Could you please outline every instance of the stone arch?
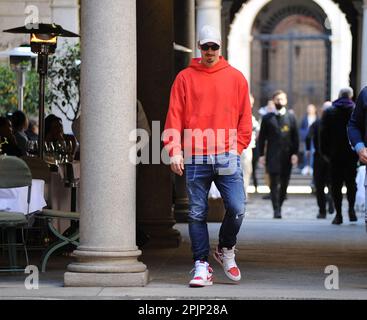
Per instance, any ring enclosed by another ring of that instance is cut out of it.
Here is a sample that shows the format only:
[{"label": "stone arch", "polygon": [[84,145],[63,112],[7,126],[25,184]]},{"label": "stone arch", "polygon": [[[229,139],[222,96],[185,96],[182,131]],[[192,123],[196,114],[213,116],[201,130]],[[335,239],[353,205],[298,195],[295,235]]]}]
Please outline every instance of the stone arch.
[{"label": "stone arch", "polygon": [[[350,76],[352,61],[352,36],[350,28],[345,15],[340,9],[338,5],[331,0],[313,0],[325,13],[330,23],[332,52],[331,55],[331,99],[336,99],[340,88],[350,85]],[[251,62],[250,58],[252,36],[251,35],[253,25],[257,16],[261,11],[271,0],[250,0],[243,4],[241,8],[237,13],[230,27],[230,31],[228,37],[228,59],[231,64],[243,73],[250,83],[250,70]]]},{"label": "stone arch", "polygon": [[330,35],[331,30],[325,27],[324,22],[326,17],[326,13],[315,12],[309,8],[303,6],[297,5],[290,5],[286,7],[283,7],[279,9],[266,19],[266,21],[261,25],[260,30],[261,33],[272,33],[273,29],[279,24],[286,18],[293,16],[306,17],[312,21],[316,22],[316,24],[322,26],[323,32]]}]

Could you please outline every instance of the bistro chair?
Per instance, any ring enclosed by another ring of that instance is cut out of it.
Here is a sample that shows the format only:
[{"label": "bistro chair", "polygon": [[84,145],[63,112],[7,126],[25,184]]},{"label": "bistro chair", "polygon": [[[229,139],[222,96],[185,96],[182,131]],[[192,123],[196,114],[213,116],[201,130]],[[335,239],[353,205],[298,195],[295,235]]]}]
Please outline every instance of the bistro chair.
[{"label": "bistro chair", "polygon": [[[52,255],[68,245],[78,246],[79,234],[79,213],[75,211],[75,205],[70,208],[74,211],[64,211],[53,209],[51,207],[51,172],[52,168],[43,160],[39,158],[26,156],[22,158],[27,164],[31,171],[33,179],[40,179],[45,181],[45,196],[47,200],[48,207],[43,209],[34,216],[40,223],[44,222],[46,223],[46,227],[51,234],[50,234],[53,239],[47,246],[43,252],[40,265],[42,272],[45,272],[48,261]],[[70,163],[65,165],[65,175],[64,179],[68,187],[73,187],[76,180],[74,177],[73,169]],[[61,233],[55,225],[57,220],[69,220],[74,226],[71,232],[65,233]],[[43,235],[44,229],[41,225],[41,231],[37,232]],[[72,194],[72,200],[77,196]],[[49,239],[49,234],[47,234],[45,238]]]},{"label": "bistro chair", "polygon": [[[58,167],[52,167],[43,160],[36,157],[26,157],[21,158],[27,163],[31,171],[33,179],[40,179],[45,181],[45,196],[48,206],[39,211],[35,216],[37,222],[35,224],[40,226],[38,233],[41,238],[47,239],[49,242],[44,250],[42,254],[40,265],[41,271],[45,273],[47,264],[51,256],[59,252],[65,247],[71,245],[78,246],[79,234],[79,214],[76,210],[76,185],[78,181],[74,176],[72,164],[67,162],[63,168],[64,175],[63,179],[66,187],[71,188],[71,211],[63,211],[52,208],[52,195],[56,190],[52,190],[51,175],[51,171],[57,171]],[[59,220],[65,220],[70,221],[72,228],[62,233],[60,231],[56,226]]]},{"label": "bistro chair", "polygon": [[[29,265],[28,253],[24,233],[24,228],[28,225],[28,221],[24,213],[20,212],[0,211],[0,228],[2,232],[2,240],[0,247],[8,247],[9,263],[9,267],[4,268],[0,268],[0,271],[24,271],[24,268],[19,267],[16,262],[17,258],[16,248],[21,245],[24,249],[26,261],[26,265]],[[11,156],[0,156],[0,188],[6,189],[9,188],[28,187],[27,203],[29,208],[31,194],[32,176],[28,166],[24,161],[19,158]],[[17,242],[17,237],[16,230],[20,228],[21,231],[22,242]],[[4,232],[6,235],[6,240],[5,242]]]},{"label": "bistro chair", "polygon": [[50,209],[44,209],[39,213],[37,214],[37,218],[44,219],[47,221],[48,227],[51,232],[56,240],[49,244],[49,245],[43,253],[41,259],[41,271],[45,272],[48,261],[52,254],[56,253],[60,249],[69,245],[73,245],[77,247],[79,244],[79,225],[77,224],[75,228],[68,232],[61,233],[56,227],[55,229],[54,223],[56,220],[65,219],[72,222],[78,223],[81,215],[77,212],[65,211]]}]

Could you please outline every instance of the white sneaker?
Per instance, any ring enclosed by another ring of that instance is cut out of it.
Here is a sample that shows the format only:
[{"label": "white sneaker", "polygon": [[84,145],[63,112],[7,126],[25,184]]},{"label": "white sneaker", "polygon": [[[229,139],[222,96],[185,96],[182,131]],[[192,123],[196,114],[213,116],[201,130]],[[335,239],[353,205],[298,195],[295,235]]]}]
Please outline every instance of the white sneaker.
[{"label": "white sneaker", "polygon": [[193,278],[189,283],[190,288],[191,287],[202,287],[210,285],[214,284],[213,283],[213,274],[212,276],[213,271],[208,262],[204,261],[197,260],[196,262],[195,260],[195,266],[193,270],[191,271],[195,271]]},{"label": "white sneaker", "polygon": [[235,261],[235,247],[232,247],[232,249],[222,248],[220,251],[218,247],[216,247],[215,252],[214,250],[213,256],[217,262],[221,264],[225,273],[228,278],[234,281],[240,281],[241,277],[241,273]]}]

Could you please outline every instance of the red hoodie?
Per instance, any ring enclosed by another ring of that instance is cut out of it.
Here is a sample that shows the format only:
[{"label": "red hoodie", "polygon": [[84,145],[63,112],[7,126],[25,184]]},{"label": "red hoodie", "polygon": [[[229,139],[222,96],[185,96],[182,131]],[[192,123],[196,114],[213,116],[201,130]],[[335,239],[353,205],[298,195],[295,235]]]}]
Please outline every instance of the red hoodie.
[{"label": "red hoodie", "polygon": [[[184,156],[216,154],[235,149],[240,154],[250,143],[252,131],[252,113],[249,98],[248,86],[247,81],[241,72],[229,65],[230,64],[221,56],[219,62],[212,67],[207,67],[200,63],[201,58],[192,59],[190,66],[179,73],[176,78],[171,89],[170,102],[163,136],[163,140],[170,156],[179,155],[184,147]],[[168,129],[175,129],[180,134],[179,138],[174,139]],[[200,132],[204,133],[201,138],[193,138]],[[186,129],[202,129],[193,132]],[[209,137],[203,139],[203,135]]]}]

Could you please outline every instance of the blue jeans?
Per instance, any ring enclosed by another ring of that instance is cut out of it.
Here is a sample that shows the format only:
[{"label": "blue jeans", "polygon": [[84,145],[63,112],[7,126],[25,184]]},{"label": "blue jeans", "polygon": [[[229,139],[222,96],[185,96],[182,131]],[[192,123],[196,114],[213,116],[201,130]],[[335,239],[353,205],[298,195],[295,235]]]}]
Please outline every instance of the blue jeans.
[{"label": "blue jeans", "polygon": [[191,241],[194,260],[207,260],[210,248],[209,241],[209,236],[207,226],[208,202],[208,195],[213,180],[221,194],[226,211],[219,233],[219,247],[231,248],[236,244],[237,236],[241,226],[245,211],[245,194],[242,169],[240,165],[240,156],[229,153],[224,153],[218,155],[196,156],[185,160],[186,182],[189,201],[189,214],[188,218],[189,226],[189,233]]}]

